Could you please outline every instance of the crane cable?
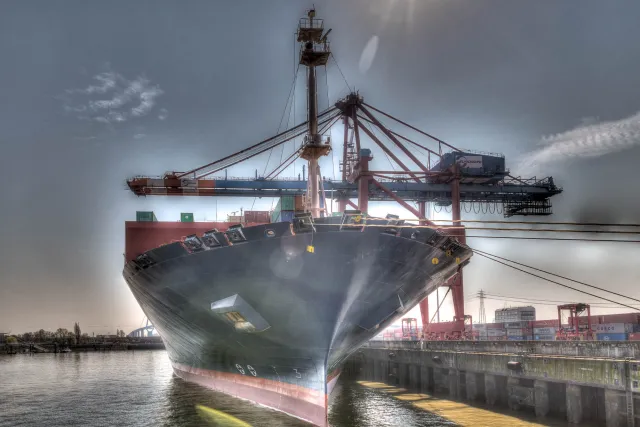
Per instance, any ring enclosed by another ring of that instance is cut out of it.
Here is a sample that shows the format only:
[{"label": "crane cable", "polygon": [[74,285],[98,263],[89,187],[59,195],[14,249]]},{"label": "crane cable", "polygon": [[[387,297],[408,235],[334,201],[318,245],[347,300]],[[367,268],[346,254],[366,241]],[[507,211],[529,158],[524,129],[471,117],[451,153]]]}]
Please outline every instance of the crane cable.
[{"label": "crane cable", "polygon": [[[579,230],[557,229],[544,229],[522,228],[492,227],[476,227],[454,226],[441,226],[408,224],[406,225],[394,225],[393,228],[405,228],[428,229],[437,230],[445,233],[449,230],[464,230],[487,231],[506,231],[529,232],[569,233],[580,233],[603,234],[623,234],[640,235],[640,230],[636,231],[612,230]],[[386,228],[390,225],[382,224],[365,224],[364,227],[377,227]],[[322,226],[334,226],[337,224],[315,224]]]},{"label": "crane cable", "polygon": [[[535,225],[559,225],[582,226],[589,227],[587,226],[606,227],[640,227],[640,223],[623,223],[619,224],[611,223],[596,223],[574,222],[567,222],[539,221],[518,221],[496,220],[467,220],[431,219],[432,222],[438,222],[467,223],[492,224],[519,224],[524,225],[528,224]],[[416,221],[416,218],[411,218],[409,219],[398,219],[405,221]]]},{"label": "crane cable", "polygon": [[640,311],[638,308],[619,302],[600,296],[570,286],[530,272],[506,263],[495,258],[492,258],[480,252],[475,252],[480,256],[514,269],[530,275],[547,281],[555,284],[575,291],[581,293],[600,299],[610,302],[614,304],[626,307],[631,309],[635,311]]},{"label": "crane cable", "polygon": [[[299,64],[293,79],[293,81],[286,102],[280,121],[276,134],[279,134],[282,126],[287,109],[289,107],[290,101],[294,92],[296,85],[297,78],[299,74]],[[265,169],[262,175],[266,174],[266,173],[271,156],[273,152],[273,147],[269,152],[269,157],[265,165]]]},{"label": "crane cable", "polygon": [[482,255],[486,255],[490,256],[521,266],[546,274],[576,283],[587,287],[612,294],[623,298],[627,298],[636,302],[640,303],[640,299],[635,298],[628,296],[596,286],[592,285],[554,273],[511,260],[492,254],[477,249],[469,248],[475,253]]},{"label": "crane cable", "polygon": [[[524,297],[520,296],[512,296],[498,295],[485,292],[484,294],[484,298],[509,302],[521,302],[546,305],[552,305],[572,303],[572,301],[564,300],[554,300]],[[583,301],[581,302],[602,308],[621,308],[621,307],[609,305],[607,303],[591,301]],[[465,302],[470,302],[480,298],[479,292],[465,299]]]}]

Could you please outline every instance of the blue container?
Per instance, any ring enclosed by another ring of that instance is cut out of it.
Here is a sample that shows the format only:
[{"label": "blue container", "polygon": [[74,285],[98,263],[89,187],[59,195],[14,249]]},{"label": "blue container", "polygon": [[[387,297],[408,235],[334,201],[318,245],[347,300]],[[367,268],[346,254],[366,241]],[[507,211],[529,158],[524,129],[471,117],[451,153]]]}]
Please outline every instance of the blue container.
[{"label": "blue container", "polygon": [[547,341],[554,341],[555,339],[555,335],[547,334],[543,335],[536,335],[534,336],[534,340]]},{"label": "blue container", "polygon": [[627,339],[627,334],[625,333],[598,333],[600,334],[596,334],[597,340],[608,341],[626,341]]},{"label": "blue container", "polygon": [[513,341],[521,341],[525,340],[525,337],[523,336],[508,336],[507,339]]},{"label": "blue container", "polygon": [[294,217],[295,212],[293,211],[281,211],[280,213],[280,217],[279,222],[292,222],[292,220]]},{"label": "blue container", "polygon": [[633,333],[640,332],[640,324],[633,324],[632,329],[633,327],[632,331],[635,332]]}]

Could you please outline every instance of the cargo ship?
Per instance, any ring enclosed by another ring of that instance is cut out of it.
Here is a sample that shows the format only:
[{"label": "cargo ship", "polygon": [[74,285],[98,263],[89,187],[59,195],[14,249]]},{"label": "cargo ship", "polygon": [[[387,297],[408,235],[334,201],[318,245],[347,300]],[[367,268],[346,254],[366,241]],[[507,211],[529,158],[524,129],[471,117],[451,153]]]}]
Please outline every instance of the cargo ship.
[{"label": "cargo ship", "polygon": [[123,275],[135,298],[162,338],[177,376],[221,392],[284,412],[318,426],[327,426],[328,398],[339,376],[342,362],[362,345],[406,313],[433,290],[456,274],[469,260],[472,251],[455,239],[438,230],[405,223],[397,217],[373,218],[357,210],[343,212],[337,216],[326,216],[320,204],[320,180],[317,159],[331,150],[329,145],[321,141],[318,134],[314,68],[328,59],[326,36],[312,9],[300,23],[298,38],[302,45],[300,62],[308,67],[308,133],[304,142],[304,157],[308,162],[308,199],[303,212],[287,215],[282,212],[274,218],[256,214],[243,224],[215,223],[194,223],[191,216],[178,223],[157,223],[153,214],[126,225],[127,258]]}]

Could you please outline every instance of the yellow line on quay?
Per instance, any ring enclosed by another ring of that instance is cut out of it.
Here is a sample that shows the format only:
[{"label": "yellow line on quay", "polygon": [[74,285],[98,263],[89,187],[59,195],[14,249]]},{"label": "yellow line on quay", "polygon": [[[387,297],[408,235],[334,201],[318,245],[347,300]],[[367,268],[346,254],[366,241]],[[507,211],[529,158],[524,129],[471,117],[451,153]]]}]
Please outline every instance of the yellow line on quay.
[{"label": "yellow line on quay", "polygon": [[472,406],[462,402],[445,399],[426,394],[411,392],[403,388],[398,387],[378,382],[358,381],[360,385],[390,394],[396,399],[409,402],[414,406],[420,409],[434,414],[451,421],[460,426],[515,427],[556,426],[567,426],[568,424],[559,420],[544,419],[544,422],[535,420],[535,416],[520,412],[511,414],[498,412],[500,409],[488,409],[476,406]]}]

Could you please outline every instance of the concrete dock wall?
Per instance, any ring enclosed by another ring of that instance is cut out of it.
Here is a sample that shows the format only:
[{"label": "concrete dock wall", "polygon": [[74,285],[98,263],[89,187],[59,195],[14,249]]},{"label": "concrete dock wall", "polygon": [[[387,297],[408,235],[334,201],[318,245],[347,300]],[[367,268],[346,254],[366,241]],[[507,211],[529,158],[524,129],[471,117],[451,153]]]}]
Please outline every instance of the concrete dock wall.
[{"label": "concrete dock wall", "polygon": [[472,342],[468,341],[410,342],[378,342],[372,341],[352,356],[347,364],[349,372],[363,379],[378,381],[426,393],[444,393],[452,399],[484,403],[491,406],[507,407],[514,411],[529,411],[542,419],[548,417],[565,419],[574,424],[589,422],[609,427],[640,425],[636,417],[640,409],[640,345],[635,343],[577,342],[527,342]]}]

